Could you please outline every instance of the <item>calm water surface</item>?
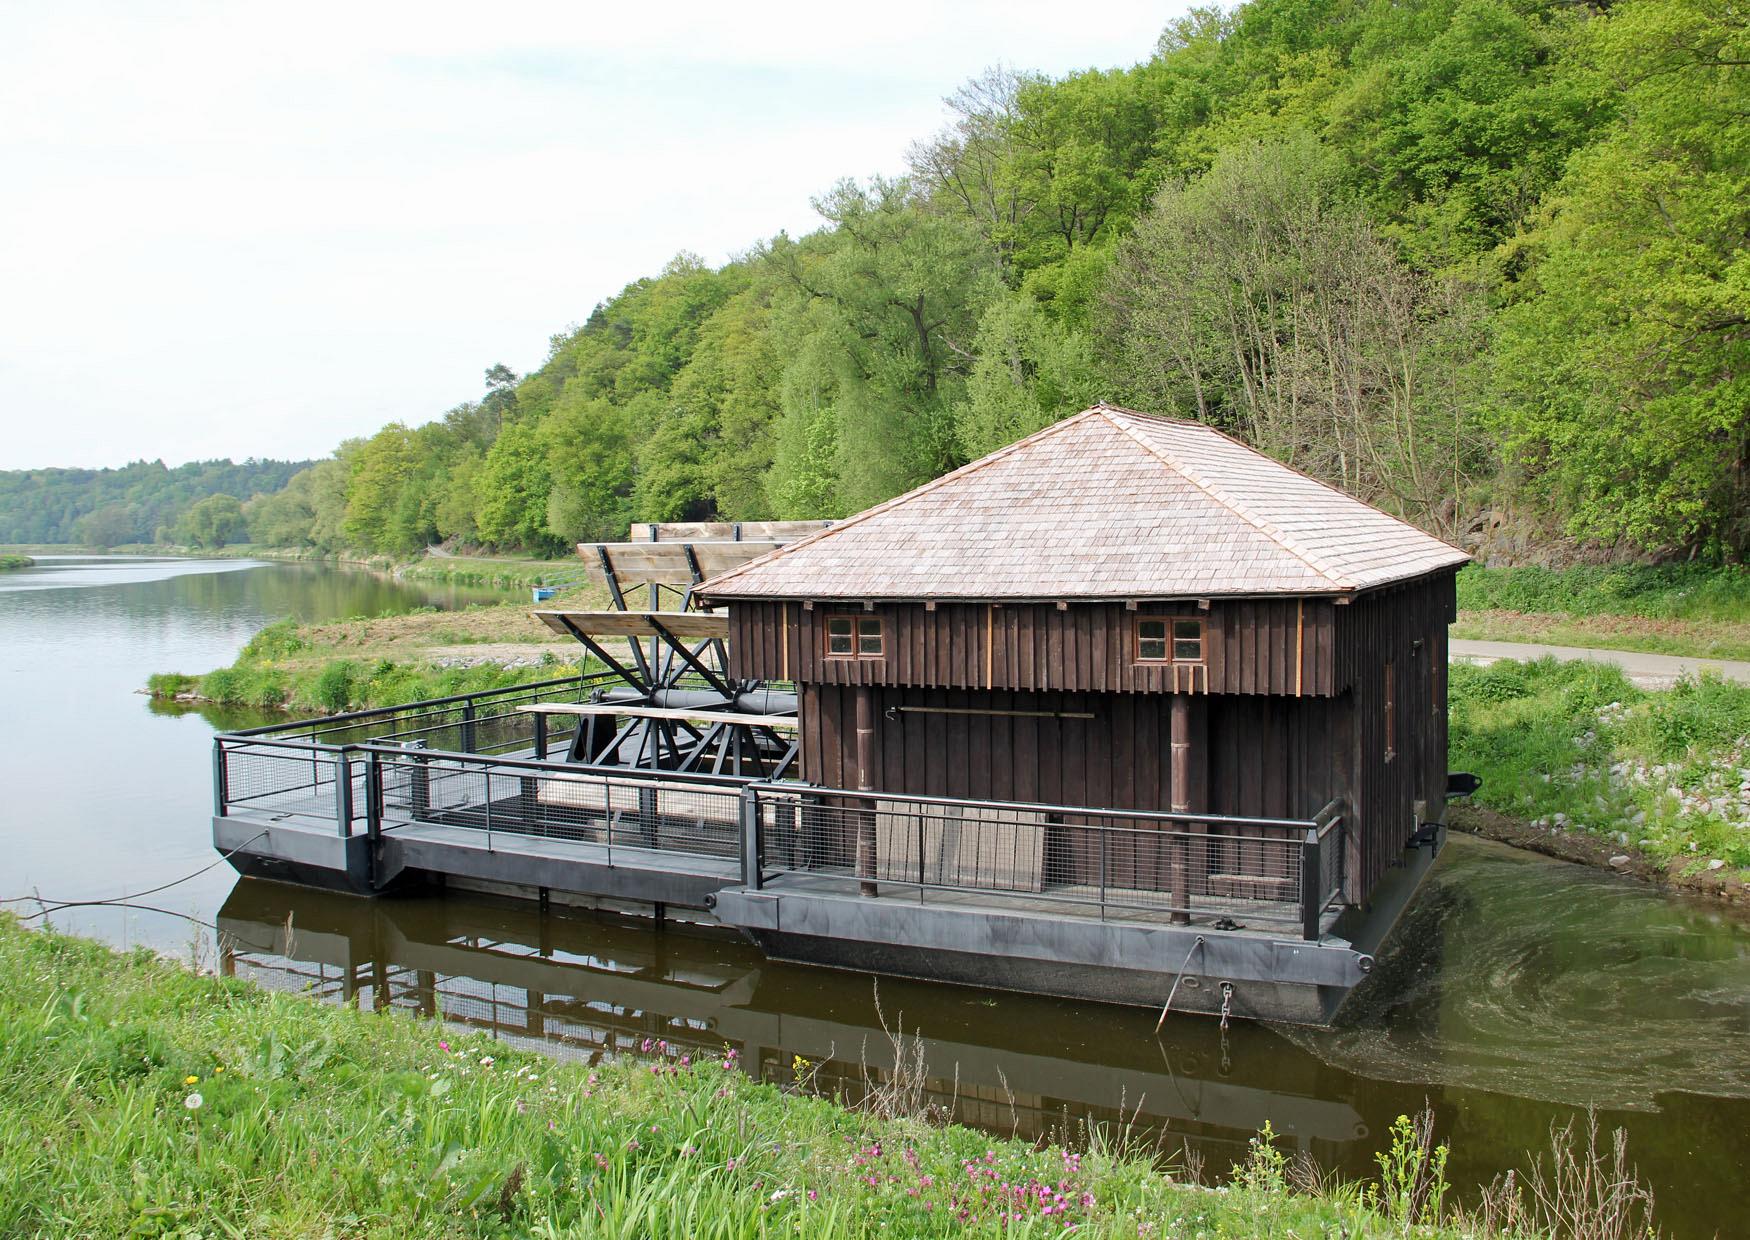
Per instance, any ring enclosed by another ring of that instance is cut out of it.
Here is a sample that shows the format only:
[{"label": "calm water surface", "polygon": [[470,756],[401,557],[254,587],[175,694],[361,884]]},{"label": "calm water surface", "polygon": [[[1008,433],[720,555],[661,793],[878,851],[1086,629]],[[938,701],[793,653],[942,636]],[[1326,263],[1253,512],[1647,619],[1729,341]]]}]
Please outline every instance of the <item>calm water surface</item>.
[{"label": "calm water surface", "polygon": [[[924,1034],[938,1101],[991,1132],[1077,1136],[1089,1124],[1123,1124],[1172,1155],[1189,1147],[1219,1172],[1265,1121],[1328,1167],[1367,1176],[1392,1118],[1432,1102],[1452,1151],[1451,1177],[1467,1190],[1514,1165],[1584,1105],[1629,1131],[1631,1153],[1656,1190],[1662,1222],[1677,1236],[1750,1236],[1750,929],[1730,917],[1603,874],[1459,837],[1454,841],[1342,1030],[1312,1032],[1172,1018],[1157,1039],[1151,1013],[892,980],[881,983],[883,1010]],[[268,984],[371,1005],[423,1011],[568,1057],[608,1055],[653,1036],[713,1053],[734,1044],[751,1070],[787,1082],[795,1054],[822,1064],[820,1081],[855,1094],[867,1065],[889,1064],[868,978],[770,963],[732,937],[478,899],[414,897],[364,901],[237,879],[223,866],[149,901],[220,927],[220,965]],[[0,578],[0,688],[4,688],[1,895],[103,898],[169,881],[209,863],[209,717],[158,710],[133,692],[151,670],[204,670],[226,662],[260,625],[289,613],[313,619],[464,602],[469,596],[415,590],[365,574],[301,565],[69,557]],[[61,915],[56,924],[116,941],[187,951],[192,923],[167,913],[99,909]]]}]

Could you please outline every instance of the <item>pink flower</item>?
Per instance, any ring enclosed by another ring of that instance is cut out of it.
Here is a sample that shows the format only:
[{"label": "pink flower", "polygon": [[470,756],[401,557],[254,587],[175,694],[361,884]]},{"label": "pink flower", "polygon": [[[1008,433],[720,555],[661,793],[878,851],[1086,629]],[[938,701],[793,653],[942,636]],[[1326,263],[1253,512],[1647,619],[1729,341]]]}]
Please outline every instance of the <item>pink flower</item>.
[{"label": "pink flower", "polygon": [[437,1045],[441,1051],[448,1052],[450,1049],[448,1042],[444,1040],[440,1040]]}]

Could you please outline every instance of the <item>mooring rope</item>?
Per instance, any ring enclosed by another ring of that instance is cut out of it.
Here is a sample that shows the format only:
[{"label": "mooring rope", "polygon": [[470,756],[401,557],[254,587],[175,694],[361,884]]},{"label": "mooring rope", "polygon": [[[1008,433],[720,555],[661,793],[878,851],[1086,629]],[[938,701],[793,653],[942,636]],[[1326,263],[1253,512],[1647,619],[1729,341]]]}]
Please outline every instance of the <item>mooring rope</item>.
[{"label": "mooring rope", "polygon": [[1199,934],[1194,941],[1187,953],[1157,1021],[1154,1032],[1158,1035],[1163,1025],[1180,984],[1183,980],[1192,955],[1205,944],[1205,938]]},{"label": "mooring rope", "polygon": [[[41,906],[38,911],[24,915],[26,919],[42,917],[71,908],[104,906],[108,905],[125,906],[135,901],[190,881],[225,863],[233,856],[266,835],[268,831],[264,829],[234,848],[223,853],[213,862],[195,871],[176,879],[145,890],[105,899],[71,900],[48,900],[38,894],[0,899],[0,904],[35,902]],[[175,916],[187,915],[147,906],[140,906],[143,910]],[[201,919],[188,917],[196,922]]]}]

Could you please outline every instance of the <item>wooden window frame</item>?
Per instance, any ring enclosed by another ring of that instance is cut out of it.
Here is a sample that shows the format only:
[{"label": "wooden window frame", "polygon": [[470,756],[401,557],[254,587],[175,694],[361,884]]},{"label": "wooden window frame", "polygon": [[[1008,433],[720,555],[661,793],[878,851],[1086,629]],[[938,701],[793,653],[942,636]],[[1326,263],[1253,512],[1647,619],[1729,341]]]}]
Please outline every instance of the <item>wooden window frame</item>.
[{"label": "wooden window frame", "polygon": [[[885,625],[881,616],[864,613],[830,613],[825,618],[825,658],[837,660],[885,660]],[[847,652],[836,652],[832,650],[834,622],[844,622],[850,626],[851,649]],[[864,643],[872,633],[876,648],[872,651],[864,651]]]},{"label": "wooden window frame", "polygon": [[[1207,626],[1201,618],[1169,615],[1142,615],[1135,618],[1133,630],[1133,659],[1136,663],[1151,665],[1202,665],[1206,659]],[[1176,649],[1180,641],[1191,641],[1190,637],[1180,635],[1178,628],[1185,625],[1196,626],[1197,657],[1181,657]],[[1143,625],[1160,624],[1164,626],[1162,637],[1144,638]],[[1142,650],[1144,641],[1161,643],[1163,652],[1160,656],[1145,655]]]},{"label": "wooden window frame", "polygon": [[1396,757],[1396,691],[1395,660],[1387,657],[1384,665],[1383,690],[1384,763],[1391,763]]}]

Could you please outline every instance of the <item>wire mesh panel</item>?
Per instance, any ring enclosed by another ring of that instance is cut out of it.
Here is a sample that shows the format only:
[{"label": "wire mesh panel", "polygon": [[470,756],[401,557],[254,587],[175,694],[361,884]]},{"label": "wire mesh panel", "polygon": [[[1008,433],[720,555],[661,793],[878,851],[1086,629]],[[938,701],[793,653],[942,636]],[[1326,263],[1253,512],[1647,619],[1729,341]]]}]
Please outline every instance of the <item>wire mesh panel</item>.
[{"label": "wire mesh panel", "polygon": [[1300,876],[1303,824],[1211,825],[1137,814],[1055,813],[1044,807],[873,796],[804,796],[774,806],[760,788],[761,871],[808,880],[893,886],[918,894],[931,890],[1009,902],[1093,906],[1100,915],[1223,915],[1243,913],[1258,920],[1293,923],[1300,918]]},{"label": "wire mesh panel", "polygon": [[334,821],[336,813],[335,781],[339,759],[336,751],[323,747],[263,742],[220,743],[221,800],[225,806]]},{"label": "wire mesh panel", "polygon": [[382,772],[382,829],[388,832],[415,821],[505,833],[727,858],[739,856],[741,845],[740,788],[731,784],[691,782],[655,771],[646,776],[605,774],[568,769],[560,763],[502,763],[464,755],[411,752],[390,754],[371,751]]}]

